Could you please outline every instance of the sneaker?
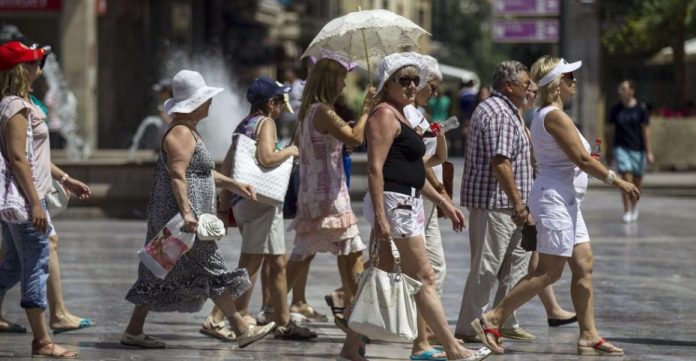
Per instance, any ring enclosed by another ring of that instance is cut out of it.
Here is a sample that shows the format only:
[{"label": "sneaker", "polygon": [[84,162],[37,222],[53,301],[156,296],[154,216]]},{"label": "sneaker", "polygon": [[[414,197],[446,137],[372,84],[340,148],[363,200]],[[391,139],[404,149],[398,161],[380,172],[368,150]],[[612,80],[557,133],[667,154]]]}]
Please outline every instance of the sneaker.
[{"label": "sneaker", "polygon": [[532,340],[536,338],[534,335],[525,330],[521,327],[516,327],[511,329],[501,329],[501,333],[503,337],[517,340],[521,340],[525,341],[528,340]]},{"label": "sneaker", "polygon": [[622,219],[624,223],[628,223],[632,222],[633,219],[632,212],[628,211],[623,214]]},{"label": "sneaker", "polygon": [[636,222],[639,216],[639,211],[637,207],[635,207],[631,213],[631,220],[632,222]]},{"label": "sneaker", "polygon": [[274,309],[268,306],[263,308],[255,315],[255,317],[257,325],[265,325],[269,323],[273,317]]}]

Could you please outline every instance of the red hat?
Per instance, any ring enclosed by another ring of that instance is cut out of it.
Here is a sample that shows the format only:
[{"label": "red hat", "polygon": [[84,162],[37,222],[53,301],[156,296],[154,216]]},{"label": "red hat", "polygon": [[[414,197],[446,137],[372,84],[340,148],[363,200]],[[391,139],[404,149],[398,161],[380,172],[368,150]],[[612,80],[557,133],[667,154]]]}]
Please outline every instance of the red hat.
[{"label": "red hat", "polygon": [[41,59],[49,52],[43,48],[31,48],[18,41],[11,41],[0,45],[0,71],[4,71],[12,68],[20,63],[35,61]]}]

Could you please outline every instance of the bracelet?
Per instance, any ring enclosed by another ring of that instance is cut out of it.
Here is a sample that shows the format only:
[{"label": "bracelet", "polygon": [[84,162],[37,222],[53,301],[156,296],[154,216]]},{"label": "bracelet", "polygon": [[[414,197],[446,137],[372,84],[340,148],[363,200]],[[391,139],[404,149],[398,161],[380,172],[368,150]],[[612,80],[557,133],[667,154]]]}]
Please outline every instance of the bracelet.
[{"label": "bracelet", "polygon": [[608,185],[612,185],[614,182],[617,176],[616,174],[613,170],[609,170],[607,177],[604,179],[604,183]]},{"label": "bracelet", "polygon": [[62,177],[59,179],[59,183],[62,184],[66,181],[69,177],[68,173],[64,173]]}]

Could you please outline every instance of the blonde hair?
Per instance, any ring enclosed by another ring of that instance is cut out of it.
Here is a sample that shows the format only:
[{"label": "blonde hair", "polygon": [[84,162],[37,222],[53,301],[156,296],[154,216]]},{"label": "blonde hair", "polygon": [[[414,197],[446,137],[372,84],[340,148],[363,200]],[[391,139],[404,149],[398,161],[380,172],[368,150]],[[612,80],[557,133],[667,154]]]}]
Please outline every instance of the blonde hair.
[{"label": "blonde hair", "polygon": [[307,111],[313,103],[318,102],[325,104],[331,108],[340,95],[338,87],[338,80],[345,77],[347,73],[346,67],[337,62],[327,58],[322,58],[315,64],[310,72],[303,91],[301,107],[298,115],[300,122],[304,119]]},{"label": "blonde hair", "polygon": [[[537,98],[536,102],[538,106],[543,106],[551,103],[560,97],[560,84],[562,77],[559,76],[548,84],[544,86],[538,86],[537,94]],[[556,66],[561,60],[560,58],[556,58],[546,55],[540,58],[532,65],[531,72],[532,80],[538,85],[538,82]]]},{"label": "blonde hair", "polygon": [[4,71],[0,71],[0,96],[4,97],[7,96],[13,96],[26,97],[30,90],[30,84],[28,80],[29,76],[29,73],[24,64],[25,63],[20,63],[12,68]]}]

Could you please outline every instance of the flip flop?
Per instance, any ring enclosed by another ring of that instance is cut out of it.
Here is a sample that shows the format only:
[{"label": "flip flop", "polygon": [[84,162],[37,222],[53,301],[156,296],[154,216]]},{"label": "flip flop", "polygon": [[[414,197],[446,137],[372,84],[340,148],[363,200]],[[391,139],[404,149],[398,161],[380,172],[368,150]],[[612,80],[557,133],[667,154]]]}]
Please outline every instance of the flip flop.
[{"label": "flip flop", "polygon": [[[606,341],[603,337],[602,339],[594,345],[590,347],[584,346],[578,346],[577,351],[578,355],[583,356],[624,356],[624,351],[622,350],[618,351],[613,349],[606,345]],[[615,347],[615,345],[614,348],[619,349]]]},{"label": "flip flop", "polygon": [[484,359],[489,356],[492,352],[491,350],[485,347],[476,351],[474,355],[464,359],[456,360],[451,360],[454,361],[479,361]]},{"label": "flip flop", "polygon": [[79,327],[61,328],[57,328],[53,329],[53,334],[55,335],[60,334],[66,332],[78,330],[91,327],[95,324],[91,319],[87,318],[81,320],[78,326]]},{"label": "flip flop", "polygon": [[502,336],[499,328],[486,328],[483,322],[482,318],[478,318],[471,322],[471,325],[476,334],[484,345],[494,353],[499,354],[503,354],[505,350],[501,351],[496,351],[486,336],[490,334],[496,337],[496,340],[498,348],[502,349]]},{"label": "flip flop", "polygon": [[447,357],[435,357],[435,355],[445,353],[441,350],[439,350],[435,348],[430,349],[417,354],[413,354],[409,356],[410,361],[411,360],[417,360],[438,361],[447,361]]},{"label": "flip flop", "polygon": [[10,323],[8,328],[4,328],[0,329],[0,333],[27,333],[27,329],[24,327],[16,323]]}]

